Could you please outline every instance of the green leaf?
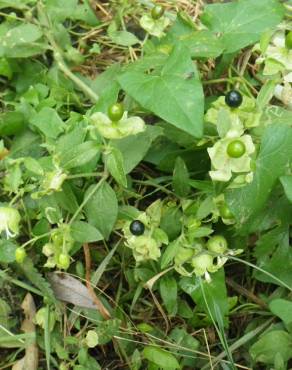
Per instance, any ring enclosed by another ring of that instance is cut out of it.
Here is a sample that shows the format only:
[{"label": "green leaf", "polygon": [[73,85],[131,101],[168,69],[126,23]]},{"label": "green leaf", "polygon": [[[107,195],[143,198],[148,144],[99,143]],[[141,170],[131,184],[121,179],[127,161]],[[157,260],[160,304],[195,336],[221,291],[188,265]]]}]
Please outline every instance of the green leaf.
[{"label": "green leaf", "polygon": [[222,4],[217,3],[205,6],[205,11],[201,17],[201,21],[213,32],[222,34],[222,40],[226,53],[230,53],[235,52],[247,46],[255,43],[259,41],[261,34],[274,27],[280,23],[284,15],[284,9],[278,0],[240,0]]},{"label": "green leaf", "polygon": [[56,139],[64,130],[64,124],[62,120],[54,109],[49,107],[44,107],[43,109],[30,119],[30,123],[38,130],[42,132],[47,138]]},{"label": "green leaf", "polygon": [[[74,11],[72,15],[69,17],[72,19],[79,20],[84,22],[90,26],[94,27],[100,24],[100,21],[98,20],[96,15],[92,9],[87,1],[86,0],[83,4],[79,4],[78,3],[76,7],[74,7]],[[62,5],[63,7],[63,2]]]},{"label": "green leaf", "polygon": [[217,316],[216,308],[218,308],[222,317],[228,314],[229,307],[228,306],[227,292],[225,282],[225,277],[224,270],[220,269],[219,271],[211,275],[212,281],[209,283],[205,281],[202,282],[207,303],[209,308],[207,308],[202,291],[199,279],[194,276],[190,278],[185,277],[181,279],[180,284],[182,290],[189,294],[197,305],[198,309],[205,312],[209,317],[209,310],[210,311],[214,320]]},{"label": "green leaf", "polygon": [[152,346],[148,346],[144,348],[143,353],[144,358],[153,363],[157,365],[159,368],[167,370],[171,370],[180,369],[180,366],[177,360],[174,355],[169,352],[157,347]]},{"label": "green leaf", "polygon": [[[287,225],[283,225],[275,228],[260,237],[257,243],[254,253],[257,258],[257,264],[262,269],[273,275],[288,286],[292,286],[292,277],[291,273],[292,257],[292,251],[289,242],[289,231]],[[263,272],[254,270],[254,275],[259,281],[274,283],[272,284],[282,285],[281,283]]]},{"label": "green leaf", "polygon": [[125,138],[111,141],[111,146],[116,147],[122,153],[123,157],[125,173],[127,174],[133,170],[143,159],[146,154],[151,146],[152,142],[164,131],[159,127],[147,126],[145,131],[136,135],[129,136]]},{"label": "green leaf", "polygon": [[93,226],[85,222],[81,221],[77,221],[73,222],[70,229],[72,236],[73,237],[75,241],[82,243],[89,243],[101,240],[103,239],[103,235]]},{"label": "green leaf", "polygon": [[190,190],[189,181],[189,175],[188,170],[185,163],[181,157],[178,157],[176,160],[174,169],[173,174],[173,187],[176,194],[180,197],[186,197],[188,194]]},{"label": "green leaf", "polygon": [[[118,80],[124,90],[143,107],[149,110],[166,121],[196,137],[201,137],[203,132],[203,122],[204,100],[202,87],[199,78],[197,70],[191,59],[190,52],[183,45],[179,44],[173,49],[161,71],[154,74],[147,74],[130,70],[119,77]],[[186,77],[191,73],[192,78]]]},{"label": "green leaf", "polygon": [[0,38],[0,56],[4,56],[12,58],[20,58],[27,57],[38,54],[45,50],[45,45],[37,42],[42,36],[40,28],[33,24],[29,23],[27,24],[22,24],[7,31],[4,37]]},{"label": "green leaf", "polygon": [[[90,200],[85,207],[85,212],[89,223],[97,228],[107,240],[112,230],[117,218],[118,210],[118,204],[115,192],[108,183],[104,182],[97,190],[93,195]],[[91,191],[92,193],[92,188],[96,185],[91,185],[85,193],[84,198],[86,198]]]},{"label": "green leaf", "polygon": [[28,171],[29,171],[37,175],[42,176],[44,173],[43,169],[39,162],[35,159],[31,157],[26,157],[24,160],[24,165]]},{"label": "green leaf", "polygon": [[272,313],[277,316],[282,320],[289,331],[291,331],[292,329],[292,302],[284,299],[274,299],[269,303],[269,307]]},{"label": "green leaf", "polygon": [[0,262],[5,263],[10,263],[15,261],[15,251],[17,247],[14,243],[8,240],[0,240]]},{"label": "green leaf", "polygon": [[250,354],[254,361],[263,363],[268,364],[274,364],[275,357],[278,353],[286,363],[292,356],[292,341],[291,337],[287,332],[280,330],[275,330],[264,334],[258,341],[251,346],[250,350]]},{"label": "green leaf", "polygon": [[253,181],[249,184],[241,188],[231,190],[226,193],[226,199],[231,211],[235,217],[242,232],[248,231],[252,226],[253,219],[264,207],[271,192],[275,185],[278,178],[285,173],[287,167],[292,159],[292,133],[290,127],[280,124],[274,124],[267,127],[262,138],[261,148],[256,163],[256,169]]},{"label": "green leaf", "polygon": [[282,176],[281,175],[280,180],[284,189],[284,191],[289,201],[292,202],[292,176],[290,175],[288,176]]},{"label": "green leaf", "polygon": [[176,327],[171,332],[169,336],[172,341],[174,341],[178,347],[182,347],[190,349],[190,351],[185,350],[187,349],[179,350],[179,353],[183,356],[189,356],[194,357],[195,354],[194,351],[198,350],[200,345],[200,342],[191,335],[187,333],[185,329]]},{"label": "green leaf", "polygon": [[42,292],[43,296],[47,298],[48,300],[56,305],[58,305],[58,303],[56,299],[53,291],[49,283],[43,276],[36,268],[33,264],[32,260],[26,256],[25,263],[21,264],[21,269],[24,274],[29,281],[37,288]]},{"label": "green leaf", "polygon": [[0,58],[0,75],[3,76],[7,77],[10,80],[12,78],[13,72],[10,64],[6,58]]},{"label": "green leaf", "polygon": [[171,28],[168,32],[166,37],[161,40],[162,48],[165,43],[169,43],[174,45],[179,42],[188,48],[189,48],[192,58],[214,58],[219,56],[223,52],[224,48],[223,44],[220,38],[209,30],[201,30],[199,31],[189,25],[189,23],[178,13],[177,19]]},{"label": "green leaf", "polygon": [[11,111],[13,112],[7,112],[0,115],[0,135],[7,136],[14,135],[19,133],[26,127],[25,123],[24,116],[21,112],[15,111]]},{"label": "green leaf", "polygon": [[65,210],[71,213],[72,214],[74,214],[78,208],[78,203],[75,195],[69,182],[67,181],[62,184],[62,191],[58,192],[57,191],[54,195],[57,200],[60,207]]},{"label": "green leaf", "polygon": [[109,36],[113,42],[117,44],[117,45],[126,46],[131,46],[141,42],[139,40],[134,34],[124,30],[120,31],[116,30],[115,31],[109,32]]},{"label": "green leaf", "polygon": [[264,109],[268,104],[272,98],[273,97],[276,84],[276,80],[268,79],[261,88],[257,97],[256,101],[257,105],[260,110]]},{"label": "green leaf", "polygon": [[124,167],[124,159],[122,153],[116,148],[112,147],[107,149],[104,155],[105,164],[107,169],[117,182],[119,184],[123,186],[123,187],[127,187],[127,180]]},{"label": "green leaf", "polygon": [[172,276],[165,276],[160,279],[160,294],[162,298],[164,304],[167,310],[169,315],[174,316],[176,315],[177,309],[177,296],[178,298],[177,291],[177,284],[176,279]]},{"label": "green leaf", "polygon": [[92,141],[88,141],[83,143],[76,146],[71,147],[72,143],[69,147],[64,147],[63,151],[60,156],[60,163],[63,169],[69,169],[81,166],[87,163],[95,157],[99,156],[100,146],[96,142]]}]

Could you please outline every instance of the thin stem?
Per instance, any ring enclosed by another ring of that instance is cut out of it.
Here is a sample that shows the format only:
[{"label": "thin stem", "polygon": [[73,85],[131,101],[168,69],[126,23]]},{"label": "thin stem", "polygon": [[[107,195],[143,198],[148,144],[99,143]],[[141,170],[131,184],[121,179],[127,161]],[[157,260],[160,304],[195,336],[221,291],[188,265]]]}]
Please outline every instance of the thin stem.
[{"label": "thin stem", "polygon": [[45,34],[53,50],[55,60],[59,69],[81,89],[84,93],[87,96],[91,99],[94,104],[98,101],[99,97],[92,89],[79,78],[73,74],[66,64],[62,56],[62,52],[60,48],[57,44],[54,38],[51,28],[50,21],[42,3],[40,1],[37,6],[38,7],[38,11],[45,23],[46,30]]}]

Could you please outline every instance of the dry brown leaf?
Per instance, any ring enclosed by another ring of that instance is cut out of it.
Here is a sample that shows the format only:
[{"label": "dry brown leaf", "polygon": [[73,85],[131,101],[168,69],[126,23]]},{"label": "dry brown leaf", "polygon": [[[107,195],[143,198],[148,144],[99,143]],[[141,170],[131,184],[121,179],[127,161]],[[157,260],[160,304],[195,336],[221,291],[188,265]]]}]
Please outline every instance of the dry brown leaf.
[{"label": "dry brown leaf", "polygon": [[[25,356],[15,364],[12,368],[12,370],[38,370],[38,348],[36,344],[36,339],[32,342],[30,341],[25,350]],[[25,318],[21,325],[21,329],[26,333],[32,333],[36,334],[36,328],[34,322],[34,318],[36,313],[36,309],[34,301],[32,295],[29,293],[27,293],[23,301],[21,306],[24,312]]]},{"label": "dry brown leaf", "polygon": [[55,272],[56,273],[49,273],[48,276],[51,286],[57,298],[62,301],[74,304],[74,305],[85,308],[96,309],[96,305],[92,298],[90,293],[85,285],[82,284],[79,280],[74,278],[67,274],[63,273],[59,273]]}]

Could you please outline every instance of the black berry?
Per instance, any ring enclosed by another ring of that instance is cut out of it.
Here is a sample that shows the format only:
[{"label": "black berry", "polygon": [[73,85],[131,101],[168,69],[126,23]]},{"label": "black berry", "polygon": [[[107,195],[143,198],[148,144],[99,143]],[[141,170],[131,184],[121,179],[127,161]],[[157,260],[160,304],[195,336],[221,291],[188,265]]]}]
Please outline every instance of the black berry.
[{"label": "black berry", "polygon": [[138,236],[143,235],[143,234],[145,230],[145,226],[142,222],[138,220],[135,220],[131,222],[130,226],[130,230],[133,235]]},{"label": "black berry", "polygon": [[243,98],[240,92],[236,90],[232,90],[228,92],[225,97],[225,102],[228,106],[232,108],[236,108],[240,106],[242,104]]}]

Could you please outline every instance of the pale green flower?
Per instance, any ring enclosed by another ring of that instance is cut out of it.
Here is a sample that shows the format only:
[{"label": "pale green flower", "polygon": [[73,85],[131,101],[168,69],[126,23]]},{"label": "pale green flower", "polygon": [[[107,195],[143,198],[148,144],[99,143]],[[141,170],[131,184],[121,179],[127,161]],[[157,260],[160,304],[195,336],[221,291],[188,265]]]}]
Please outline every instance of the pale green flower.
[{"label": "pale green flower", "polygon": [[[209,172],[211,178],[215,181],[228,181],[232,178],[232,173],[242,173],[251,171],[251,159],[250,155],[255,152],[255,147],[253,143],[252,139],[250,135],[245,135],[238,137],[227,137],[217,141],[213,147],[207,149],[211,160],[213,170]],[[245,145],[245,152],[241,157],[237,158],[230,157],[227,153],[228,144],[235,140],[241,141]]]},{"label": "pale green flower", "polygon": [[205,120],[218,126],[223,120],[227,126],[227,121],[232,127],[240,129],[255,127],[259,125],[262,112],[257,110],[256,103],[255,99],[250,98],[246,96],[243,96],[243,100],[241,105],[237,108],[232,108],[226,105],[224,96],[222,96],[212,103],[211,108],[207,112],[205,116]]},{"label": "pale green flower", "polygon": [[68,176],[64,173],[62,171],[60,168],[57,168],[56,170],[49,172],[45,175],[42,185],[43,188],[48,192],[60,191],[63,183],[67,177]]},{"label": "pale green flower", "polygon": [[133,255],[137,263],[149,260],[156,260],[160,257],[161,253],[160,249],[163,244],[168,244],[168,237],[166,233],[161,229],[159,227],[161,217],[162,203],[159,199],[153,203],[147,208],[145,212],[142,212],[134,219],[142,222],[145,227],[143,235],[133,235],[130,230],[130,225],[132,221],[126,221],[122,229],[126,240],[125,243],[126,246],[132,249]]},{"label": "pale green flower", "polygon": [[278,99],[291,110],[292,110],[292,88],[290,83],[286,83],[283,85],[279,85],[281,84],[276,85],[274,93],[275,97]]},{"label": "pale green flower", "polygon": [[126,245],[133,250],[133,255],[136,261],[140,262],[148,260],[158,260],[161,254],[160,248],[162,243],[158,243],[155,239],[150,236],[143,235],[141,236],[134,236],[130,238],[127,240]]},{"label": "pale green flower", "polygon": [[18,211],[14,208],[7,206],[8,207],[4,206],[5,207],[0,207],[0,233],[5,232],[7,239],[11,237],[15,237],[19,232],[20,215]]},{"label": "pale green flower", "polygon": [[164,31],[167,27],[169,25],[170,21],[167,17],[163,16],[158,19],[154,19],[148,14],[144,14],[140,20],[140,26],[151,35],[160,38],[165,35]]},{"label": "pale green flower", "polygon": [[115,122],[111,121],[109,117],[105,114],[101,112],[97,112],[91,115],[90,119],[92,123],[97,129],[101,136],[108,139],[120,139],[131,135],[135,135],[139,133],[144,131],[146,127],[144,122],[141,118],[136,116],[128,118],[126,111],[120,121]]},{"label": "pale green flower", "polygon": [[283,29],[275,32],[273,36],[270,41],[270,43],[264,52],[263,55],[258,58],[256,62],[259,64],[264,62],[265,64],[263,74],[266,75],[271,75],[275,74],[279,72],[283,73],[292,72],[292,50],[289,50],[285,45],[285,30]]}]

